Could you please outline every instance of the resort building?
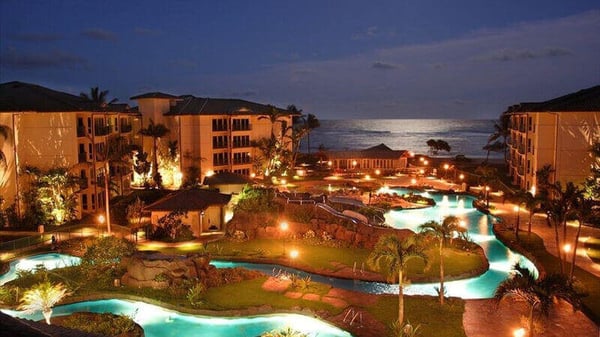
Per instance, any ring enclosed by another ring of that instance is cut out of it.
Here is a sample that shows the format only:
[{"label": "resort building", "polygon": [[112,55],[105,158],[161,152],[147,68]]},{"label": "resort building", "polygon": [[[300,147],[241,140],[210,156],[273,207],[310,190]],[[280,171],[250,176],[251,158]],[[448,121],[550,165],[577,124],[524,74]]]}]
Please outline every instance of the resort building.
[{"label": "resort building", "polygon": [[[292,149],[290,140],[293,112],[267,105],[236,99],[220,99],[195,97],[190,95],[182,96],[153,92],[130,97],[138,103],[144,125],[148,125],[151,119],[155,124],[163,124],[171,131],[164,137],[171,142],[177,141],[179,154],[179,170],[184,175],[195,171],[199,172],[198,181],[203,181],[206,176],[222,172],[230,172],[246,176],[255,175],[269,175],[269,172],[262,172],[259,165],[265,160],[272,160],[272,158],[261,158],[259,151],[253,144],[262,139],[269,139],[273,136],[282,146]],[[151,149],[150,138],[144,144],[145,151],[150,153]]]},{"label": "resort building", "polygon": [[590,167],[592,160],[590,153],[590,148],[593,143],[600,141],[600,85],[543,102],[531,103],[523,103],[509,107],[505,113],[510,116],[510,132],[508,144],[509,158],[509,173],[514,184],[534,193],[537,185],[536,172],[549,164],[554,171],[550,178],[551,182],[560,181],[563,185],[567,182],[582,183],[590,174]]},{"label": "resort building", "polygon": [[378,173],[391,172],[395,172],[406,168],[410,155],[410,151],[400,150],[393,150],[384,144],[380,144],[369,148],[361,150],[328,151],[327,156],[333,170],[351,173],[366,172]]},{"label": "resort building", "polygon": [[122,192],[129,190],[129,176],[120,167],[109,165],[109,146],[112,140],[119,138],[126,144],[132,144],[139,141],[137,133],[140,121],[136,109],[131,109],[125,104],[111,104],[101,107],[78,96],[53,90],[37,85],[19,82],[10,82],[0,84],[0,194],[4,200],[3,209],[15,203],[18,213],[22,208],[23,195],[28,189],[28,177],[24,170],[28,167],[35,167],[41,170],[46,170],[61,167],[67,168],[72,174],[80,178],[79,189],[71,192],[77,194],[77,214],[79,218],[85,214],[103,210],[105,205],[105,175],[109,175],[114,184]]},{"label": "resort building", "polygon": [[188,225],[194,234],[194,236],[221,231],[228,218],[228,204],[231,199],[231,195],[220,193],[214,190],[198,189],[187,189],[177,191],[167,196],[144,208],[144,210],[151,213],[151,223],[155,226],[160,226],[160,219],[176,212],[181,212],[182,214],[177,215],[184,225]]}]

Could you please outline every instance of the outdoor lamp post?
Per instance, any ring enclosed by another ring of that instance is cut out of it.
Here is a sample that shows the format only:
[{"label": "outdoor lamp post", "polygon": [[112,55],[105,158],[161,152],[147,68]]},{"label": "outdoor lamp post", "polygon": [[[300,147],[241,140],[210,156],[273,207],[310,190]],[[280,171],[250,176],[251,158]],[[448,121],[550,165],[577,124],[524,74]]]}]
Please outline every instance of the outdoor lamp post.
[{"label": "outdoor lamp post", "polygon": [[100,225],[104,225],[104,224],[106,220],[105,216],[102,214],[101,214],[97,217],[98,223],[98,237],[100,237]]},{"label": "outdoor lamp post", "polygon": [[289,227],[288,223],[286,222],[281,222],[280,225],[281,234],[283,243],[283,256],[287,255],[286,254],[285,239],[285,234],[287,231]]},{"label": "outdoor lamp post", "polygon": [[490,188],[489,186],[485,186],[485,193],[486,207],[489,208],[489,194]]},{"label": "outdoor lamp post", "polygon": [[294,249],[290,251],[290,255],[292,266],[294,262],[292,261],[296,260],[299,255],[299,254],[298,250]]},{"label": "outdoor lamp post", "polygon": [[446,163],[443,165],[444,171],[444,178],[447,179],[447,172],[450,166],[448,166],[450,165]]},{"label": "outdoor lamp post", "polygon": [[514,210],[516,214],[516,222],[515,231],[515,235],[518,239],[518,233],[520,222],[520,217],[519,219],[520,211],[520,207],[519,205],[515,205],[514,208]]}]

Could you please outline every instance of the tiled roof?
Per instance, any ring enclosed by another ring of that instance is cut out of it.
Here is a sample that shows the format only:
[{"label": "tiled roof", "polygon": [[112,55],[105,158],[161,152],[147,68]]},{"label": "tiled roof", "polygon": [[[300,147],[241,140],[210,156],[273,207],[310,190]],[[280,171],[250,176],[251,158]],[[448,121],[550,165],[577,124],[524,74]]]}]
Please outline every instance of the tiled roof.
[{"label": "tiled roof", "polygon": [[[89,111],[95,111],[100,110],[92,104],[79,96],[57,91],[38,85],[15,81],[0,84],[0,111],[9,112],[31,111],[40,112],[66,112]],[[130,110],[127,104],[110,104],[101,111],[112,112],[125,112]]]},{"label": "tiled roof", "polygon": [[585,89],[543,102],[526,102],[515,105],[508,108],[507,113],[534,112],[596,112],[600,111],[600,85]]},{"label": "tiled roof", "polygon": [[205,185],[214,186],[212,185],[235,184],[241,184],[239,185],[248,184],[253,184],[253,181],[247,177],[242,175],[230,172],[222,172],[213,175],[205,177],[204,182]]},{"label": "tiled roof", "polygon": [[204,210],[212,205],[225,205],[230,201],[231,195],[220,193],[212,190],[198,189],[190,189],[186,190],[180,190],[168,195],[152,204],[145,207],[145,211],[173,211],[180,210],[184,211],[189,210]]},{"label": "tiled roof", "polygon": [[[184,96],[183,99],[177,102],[166,115],[206,115],[225,114],[258,115],[264,115],[271,112],[272,106],[238,99],[205,98],[190,96]],[[290,113],[289,111],[278,108],[274,108],[281,112]]]},{"label": "tiled roof", "polygon": [[363,158],[388,159],[398,159],[408,152],[404,150],[393,150],[384,144],[383,143],[376,146],[361,150],[330,151],[328,153],[330,157],[340,159]]},{"label": "tiled roof", "polygon": [[150,92],[152,93],[148,93],[137,95],[129,98],[132,100],[141,99],[154,98],[171,99],[175,99],[178,97],[176,96],[159,92]]}]

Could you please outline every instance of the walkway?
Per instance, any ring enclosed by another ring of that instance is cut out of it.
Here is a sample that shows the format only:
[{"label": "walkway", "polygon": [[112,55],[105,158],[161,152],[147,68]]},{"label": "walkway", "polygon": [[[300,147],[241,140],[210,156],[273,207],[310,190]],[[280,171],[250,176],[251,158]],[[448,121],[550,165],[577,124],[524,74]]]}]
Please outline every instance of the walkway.
[{"label": "walkway", "polygon": [[[513,336],[515,330],[527,324],[521,318],[527,311],[522,305],[513,301],[503,301],[498,307],[493,300],[466,300],[463,324],[467,337],[509,336]],[[580,311],[574,312],[571,305],[560,301],[552,310],[543,331],[535,333],[535,337],[561,337],[566,336],[589,337],[600,337],[600,328]],[[592,261],[585,252],[583,243],[590,237],[600,237],[600,229],[589,227],[582,227],[577,253],[576,265],[600,278],[600,266]],[[543,239],[546,250],[555,256],[557,252],[553,228],[547,226],[545,215],[535,215],[532,219],[532,231]],[[490,202],[494,209],[493,214],[503,218],[504,223],[514,225],[516,218],[513,204],[497,202]],[[527,223],[529,219],[528,211],[520,210],[520,230],[527,230]],[[567,231],[567,237],[573,242],[576,230],[576,226],[570,226]]]}]

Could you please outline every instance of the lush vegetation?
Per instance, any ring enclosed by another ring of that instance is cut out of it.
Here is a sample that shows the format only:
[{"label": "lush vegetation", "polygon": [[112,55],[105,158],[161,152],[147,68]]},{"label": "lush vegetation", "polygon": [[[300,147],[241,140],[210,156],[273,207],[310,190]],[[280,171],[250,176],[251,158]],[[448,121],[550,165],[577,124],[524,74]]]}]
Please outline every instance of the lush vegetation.
[{"label": "lush vegetation", "polygon": [[136,330],[136,324],[131,317],[124,315],[117,315],[110,313],[97,313],[77,312],[65,317],[61,317],[55,320],[54,324],[69,328],[78,330],[90,333],[99,334],[107,336],[118,336],[122,334],[131,333]]}]

